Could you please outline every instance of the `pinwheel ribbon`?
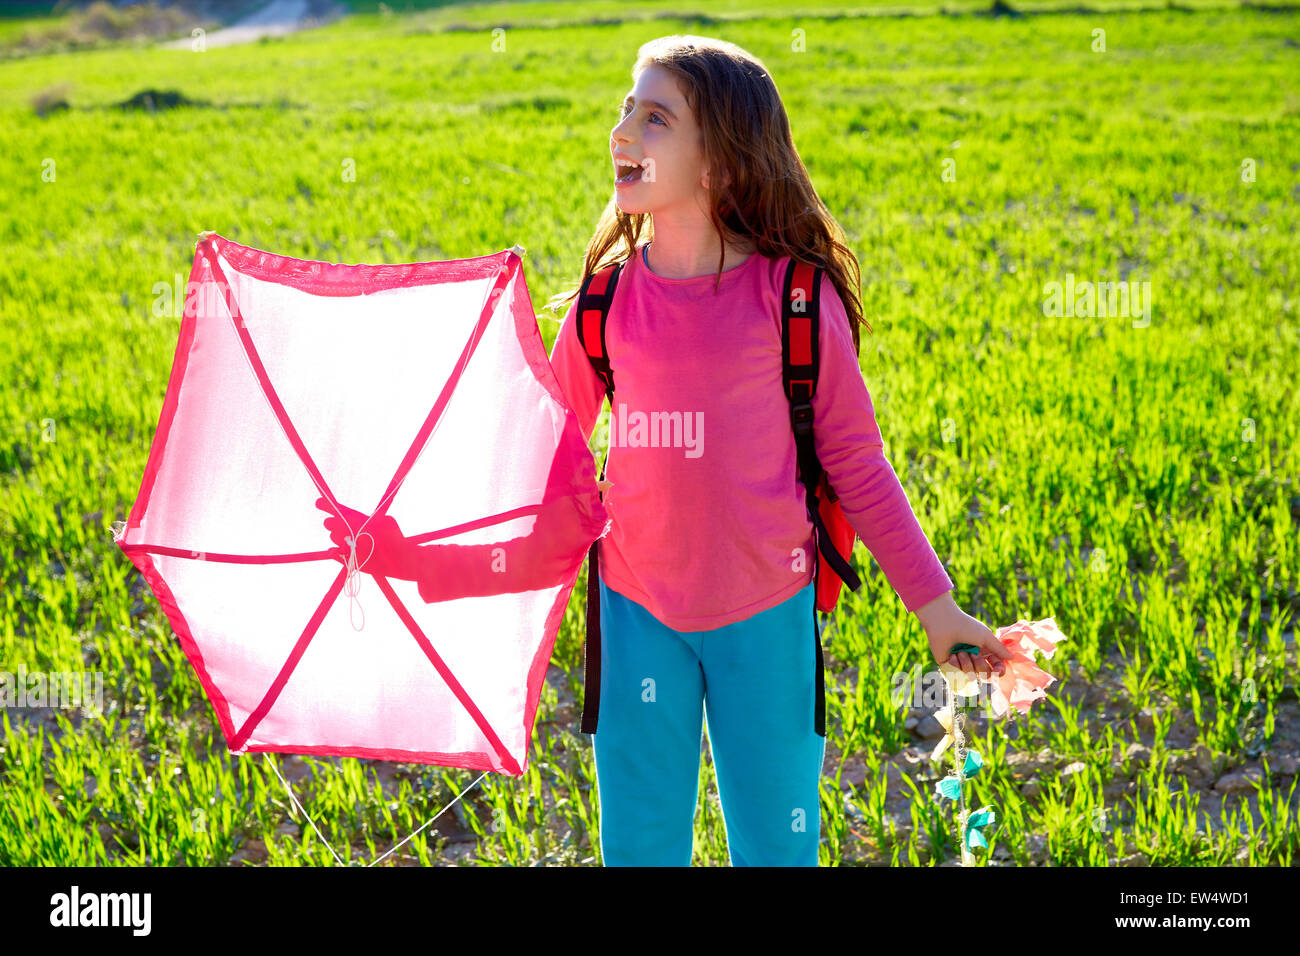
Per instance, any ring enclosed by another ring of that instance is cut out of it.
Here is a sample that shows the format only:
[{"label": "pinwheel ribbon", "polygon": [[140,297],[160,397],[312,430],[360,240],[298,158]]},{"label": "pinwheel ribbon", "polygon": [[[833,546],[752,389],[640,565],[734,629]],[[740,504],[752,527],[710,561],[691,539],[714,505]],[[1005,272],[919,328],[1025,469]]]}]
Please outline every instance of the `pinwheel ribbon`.
[{"label": "pinwheel ribbon", "polygon": [[965,845],[967,849],[973,849],[975,845],[987,849],[988,845],[981,831],[984,827],[996,823],[996,813],[989,804],[972,813],[967,819],[966,826]]},{"label": "pinwheel ribbon", "polygon": [[940,781],[936,786],[936,791],[946,799],[955,800],[959,797],[961,780],[971,778],[977,774],[983,763],[981,755],[977,751],[967,750],[961,776],[949,776]]}]

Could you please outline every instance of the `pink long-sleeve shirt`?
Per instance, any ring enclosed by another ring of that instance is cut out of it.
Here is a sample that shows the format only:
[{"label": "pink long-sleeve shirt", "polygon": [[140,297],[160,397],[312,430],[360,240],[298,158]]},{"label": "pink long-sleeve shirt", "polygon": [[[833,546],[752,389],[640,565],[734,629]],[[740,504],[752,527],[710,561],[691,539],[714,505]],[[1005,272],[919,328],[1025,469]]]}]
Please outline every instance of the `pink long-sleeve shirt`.
[{"label": "pink long-sleeve shirt", "polygon": [[[781,300],[788,257],[773,259],[757,254],[723,273],[716,298],[713,275],[671,280],[652,273],[643,259],[644,244],[622,269],[607,322],[606,337],[614,384],[605,502],[611,528],[599,543],[600,576],[609,588],[641,604],[666,626],[682,632],[715,629],[782,603],[813,581],[814,536],[797,470],[797,451],[782,383]],[[815,450],[847,517],[909,612],[915,610],[954,587],[925,534],[887,457],[854,349],[845,307],[825,274],[820,291],[820,374],[813,401]],[[606,393],[576,334],[576,297],[564,317],[552,350],[551,363],[589,441]]]}]

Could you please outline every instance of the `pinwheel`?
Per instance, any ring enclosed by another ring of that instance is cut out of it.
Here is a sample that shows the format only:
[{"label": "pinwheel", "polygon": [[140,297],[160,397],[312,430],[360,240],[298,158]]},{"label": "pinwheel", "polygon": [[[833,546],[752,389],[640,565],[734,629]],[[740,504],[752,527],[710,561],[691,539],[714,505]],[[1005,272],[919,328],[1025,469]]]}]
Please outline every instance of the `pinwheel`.
[{"label": "pinwheel", "polygon": [[[931,753],[931,760],[937,760],[951,745],[954,753],[954,772],[936,783],[936,793],[941,799],[957,802],[962,865],[972,863],[971,852],[974,846],[988,847],[982,829],[996,822],[996,814],[990,805],[968,814],[961,783],[977,774],[983,765],[983,759],[977,751],[965,749],[962,714],[956,708],[956,698],[978,696],[981,683],[991,686],[990,707],[995,718],[1003,717],[1013,708],[1019,715],[1027,713],[1033,702],[1046,696],[1044,689],[1056,679],[1036,665],[1032,655],[1037,649],[1049,658],[1054,655],[1056,644],[1065,639],[1052,618],[1033,622],[1022,620],[997,630],[994,635],[1013,653],[999,673],[985,666],[972,673],[946,661],[939,666],[948,691],[948,702],[934,715],[945,732]],[[964,651],[977,655],[981,649],[963,643],[951,649],[950,656]]]}]

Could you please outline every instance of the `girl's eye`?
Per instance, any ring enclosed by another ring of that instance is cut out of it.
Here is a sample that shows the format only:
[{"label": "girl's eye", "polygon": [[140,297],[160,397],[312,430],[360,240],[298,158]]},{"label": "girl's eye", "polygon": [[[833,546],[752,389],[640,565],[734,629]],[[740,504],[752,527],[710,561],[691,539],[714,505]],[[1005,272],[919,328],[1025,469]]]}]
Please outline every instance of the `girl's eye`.
[{"label": "girl's eye", "polygon": [[[627,104],[624,104],[616,107],[616,111],[620,117],[625,117],[630,109]],[[659,122],[659,125],[666,125],[662,117],[656,112],[651,112],[651,118],[658,118]]]}]

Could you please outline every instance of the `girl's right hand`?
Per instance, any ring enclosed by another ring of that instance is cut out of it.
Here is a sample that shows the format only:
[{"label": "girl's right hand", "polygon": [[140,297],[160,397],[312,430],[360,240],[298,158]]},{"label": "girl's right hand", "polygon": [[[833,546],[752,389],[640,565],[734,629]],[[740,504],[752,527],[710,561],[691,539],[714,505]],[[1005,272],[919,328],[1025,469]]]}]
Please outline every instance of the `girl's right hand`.
[{"label": "girl's right hand", "polygon": [[417,547],[409,543],[395,520],[386,514],[368,522],[365,514],[340,504],[338,508],[346,522],[332,511],[323,496],[315,500],[316,506],[328,514],[323,523],[332,541],[340,550],[337,559],[345,563],[353,550],[346,539],[356,531],[355,561],[357,569],[377,576],[414,580],[415,554]]}]

